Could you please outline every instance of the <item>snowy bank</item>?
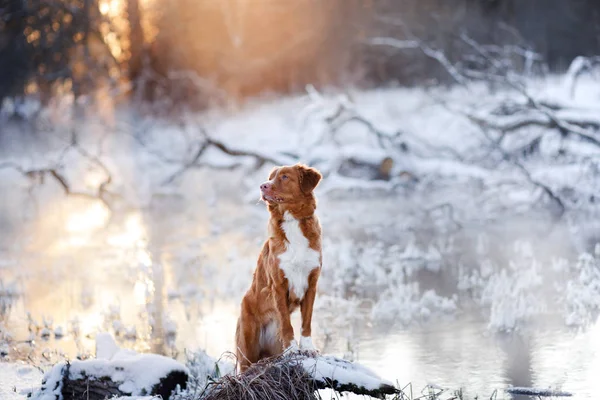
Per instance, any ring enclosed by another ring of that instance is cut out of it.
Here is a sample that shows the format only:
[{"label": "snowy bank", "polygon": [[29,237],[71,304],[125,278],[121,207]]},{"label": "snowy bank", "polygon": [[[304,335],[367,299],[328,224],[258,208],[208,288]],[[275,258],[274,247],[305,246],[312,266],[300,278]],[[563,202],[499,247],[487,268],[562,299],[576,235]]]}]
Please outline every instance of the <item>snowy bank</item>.
[{"label": "snowy bank", "polygon": [[159,397],[165,400],[176,400],[228,398],[252,398],[252,394],[261,392],[265,395],[272,391],[286,391],[286,398],[295,398],[293,394],[303,392],[312,398],[318,389],[330,389],[340,392],[349,392],[377,397],[398,392],[392,383],[384,380],[368,368],[335,357],[296,352],[261,361],[244,373],[235,375],[234,364],[215,360],[202,351],[188,355],[188,366],[169,358],[155,354],[140,354],[130,350],[120,349],[109,334],[101,333],[97,335],[96,359],[80,361],[62,362],[55,365],[44,375],[41,388],[33,391],[31,398],[38,400],[76,400],[82,398],[93,400],[117,397],[122,399]]}]

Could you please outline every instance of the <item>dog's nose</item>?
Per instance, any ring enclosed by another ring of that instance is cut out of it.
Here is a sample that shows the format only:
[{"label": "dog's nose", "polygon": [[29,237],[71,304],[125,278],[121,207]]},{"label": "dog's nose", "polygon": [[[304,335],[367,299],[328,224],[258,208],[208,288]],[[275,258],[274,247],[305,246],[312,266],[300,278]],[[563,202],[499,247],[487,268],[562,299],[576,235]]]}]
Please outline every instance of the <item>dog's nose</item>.
[{"label": "dog's nose", "polygon": [[260,189],[264,191],[265,190],[269,190],[271,186],[271,183],[270,182],[267,182],[263,183],[260,187]]}]

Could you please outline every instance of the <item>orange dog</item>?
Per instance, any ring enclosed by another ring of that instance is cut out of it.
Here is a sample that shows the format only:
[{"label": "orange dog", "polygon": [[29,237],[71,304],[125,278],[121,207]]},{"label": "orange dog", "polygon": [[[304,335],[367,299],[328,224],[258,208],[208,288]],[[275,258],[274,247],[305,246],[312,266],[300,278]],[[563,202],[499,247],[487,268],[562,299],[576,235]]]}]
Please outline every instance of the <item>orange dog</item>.
[{"label": "orange dog", "polygon": [[[264,244],[258,259],[251,286],[243,298],[236,331],[237,355],[241,373],[260,359],[280,354],[285,351],[306,350],[315,352],[311,337],[311,323],[313,307],[322,260],[320,223],[314,212],[316,208],[316,201],[313,191],[321,179],[321,174],[316,170],[303,165],[277,167],[269,174],[269,180],[261,185],[262,200],[266,202],[270,213],[269,230],[269,237]],[[295,340],[290,315],[299,305],[301,310],[302,328],[299,347]]]}]

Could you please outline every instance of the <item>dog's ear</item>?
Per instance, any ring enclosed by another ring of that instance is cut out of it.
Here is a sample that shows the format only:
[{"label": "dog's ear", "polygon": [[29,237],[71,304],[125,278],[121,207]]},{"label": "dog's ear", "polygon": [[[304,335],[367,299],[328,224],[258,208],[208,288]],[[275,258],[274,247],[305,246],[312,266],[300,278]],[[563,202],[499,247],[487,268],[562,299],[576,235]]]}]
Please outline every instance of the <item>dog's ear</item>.
[{"label": "dog's ear", "polygon": [[296,164],[299,174],[299,181],[301,190],[305,193],[309,193],[313,191],[316,187],[322,178],[322,176],[316,169],[300,164]]},{"label": "dog's ear", "polygon": [[275,176],[279,168],[280,167],[274,167],[271,171],[268,178],[270,180],[274,179]]}]

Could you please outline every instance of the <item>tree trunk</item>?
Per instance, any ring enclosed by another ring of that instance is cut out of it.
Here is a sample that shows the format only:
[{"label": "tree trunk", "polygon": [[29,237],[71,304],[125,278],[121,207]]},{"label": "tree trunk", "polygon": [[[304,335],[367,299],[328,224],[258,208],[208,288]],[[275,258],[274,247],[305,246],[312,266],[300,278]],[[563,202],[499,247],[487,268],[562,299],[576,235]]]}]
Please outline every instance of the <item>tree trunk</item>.
[{"label": "tree trunk", "polygon": [[0,105],[4,97],[23,94],[25,85],[31,72],[31,59],[29,50],[24,32],[26,26],[27,16],[27,10],[24,0],[14,0],[8,2],[8,6],[4,9],[8,12],[4,16],[4,23],[2,29],[0,29]]},{"label": "tree trunk", "polygon": [[144,44],[144,38],[143,29],[141,23],[141,12],[139,2],[139,0],[128,0],[127,5],[127,13],[130,31],[129,35],[130,43],[130,57],[128,63],[128,75],[131,82],[134,86],[138,77],[140,76],[143,64]]}]

